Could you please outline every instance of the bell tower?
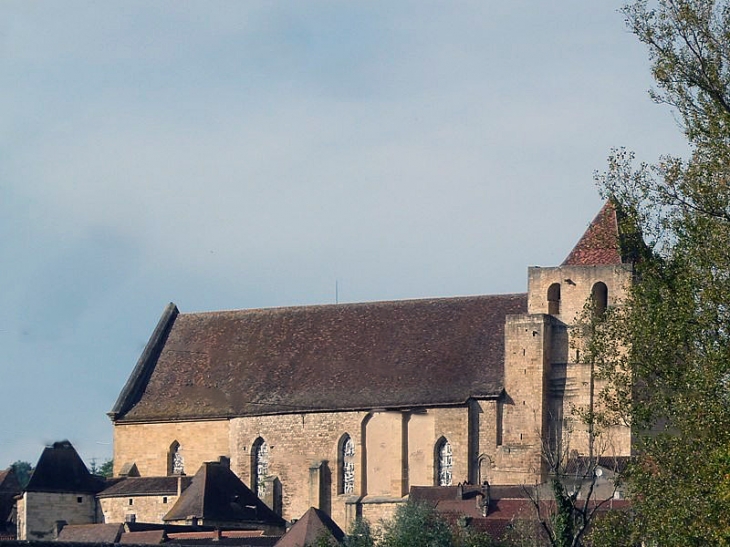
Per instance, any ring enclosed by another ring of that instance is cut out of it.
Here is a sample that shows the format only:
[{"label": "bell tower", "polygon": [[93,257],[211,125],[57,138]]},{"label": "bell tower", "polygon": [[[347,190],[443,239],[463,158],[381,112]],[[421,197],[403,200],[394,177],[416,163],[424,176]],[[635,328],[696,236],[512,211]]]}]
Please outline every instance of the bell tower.
[{"label": "bell tower", "polygon": [[[620,218],[615,205],[609,201],[602,208],[562,264],[555,267],[531,267],[528,271],[527,314],[508,316],[505,326],[505,361],[502,424],[502,443],[497,452],[497,466],[505,483],[518,481],[518,472],[527,468],[539,482],[547,477],[542,452],[547,446],[552,450],[588,455],[593,451],[588,426],[575,414],[575,409],[596,409],[596,395],[602,387],[595,381],[592,366],[581,359],[579,344],[572,343],[573,327],[591,299],[596,313],[621,303],[633,279],[633,259],[623,250]],[[602,454],[606,456],[629,456],[631,447],[630,429],[626,427],[615,427],[607,432],[601,443]]]}]

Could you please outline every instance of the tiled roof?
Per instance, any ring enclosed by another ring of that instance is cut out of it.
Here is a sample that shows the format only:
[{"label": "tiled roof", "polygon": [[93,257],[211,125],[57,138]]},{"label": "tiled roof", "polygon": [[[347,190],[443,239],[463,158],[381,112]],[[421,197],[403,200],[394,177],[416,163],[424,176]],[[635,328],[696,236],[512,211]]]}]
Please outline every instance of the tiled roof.
[{"label": "tiled roof", "polygon": [[341,528],[324,512],[311,506],[307,511],[276,544],[275,547],[307,547],[311,545],[321,545],[321,541],[327,541],[329,545],[336,546],[341,544],[345,535]]},{"label": "tiled roof", "polygon": [[110,415],[117,421],[143,421],[208,418],[287,413],[305,411],[354,410],[462,403],[472,396],[495,397],[501,393],[504,355],[504,324],[506,315],[526,312],[526,294],[516,294],[335,305],[180,314],[172,304],[167,310]]},{"label": "tiled roof", "polygon": [[187,476],[167,476],[163,477],[131,477],[120,480],[111,486],[105,489],[98,494],[99,498],[116,497],[154,495],[176,495],[178,490],[178,482],[181,481],[182,490],[185,490],[191,482],[192,478]]},{"label": "tiled roof", "polygon": [[25,491],[32,492],[57,492],[80,493],[96,493],[104,488],[104,480],[99,477],[91,475],[71,443],[67,441],[62,441],[45,448],[32,474]]},{"label": "tiled roof", "polygon": [[77,525],[65,525],[58,536],[58,541],[65,542],[94,543],[105,543],[109,544],[118,542],[123,530],[123,524],[118,523],[116,524],[99,524]]},{"label": "tiled roof", "polygon": [[275,526],[284,526],[284,521],[270,509],[224,464],[217,462],[205,462],[195,475],[190,486],[186,489],[162,520],[166,522],[179,521],[187,521],[193,518],[200,519],[204,525],[212,522],[225,523],[265,524]]},{"label": "tiled roof", "polygon": [[16,474],[13,468],[11,467],[5,470],[0,470],[0,493],[5,492],[19,494],[22,490]]},{"label": "tiled roof", "polygon": [[625,262],[621,252],[619,225],[616,207],[611,201],[607,201],[563,263],[564,266],[615,265],[619,265]]},{"label": "tiled roof", "polygon": [[147,545],[151,545],[163,543],[166,537],[164,529],[159,529],[157,530],[127,532],[122,535],[118,542],[121,544],[127,544],[138,545],[142,544]]}]

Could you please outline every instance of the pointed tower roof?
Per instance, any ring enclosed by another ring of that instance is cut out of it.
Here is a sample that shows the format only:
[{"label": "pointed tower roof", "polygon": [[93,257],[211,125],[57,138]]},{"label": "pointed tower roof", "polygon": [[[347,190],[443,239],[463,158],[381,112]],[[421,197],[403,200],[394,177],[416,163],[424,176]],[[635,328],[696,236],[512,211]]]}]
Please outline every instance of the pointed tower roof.
[{"label": "pointed tower roof", "polygon": [[275,526],[284,526],[284,521],[261,501],[225,464],[218,462],[205,462],[194,476],[191,485],[185,489],[170,511],[162,519],[166,522],[197,518],[206,522],[210,521],[232,523],[237,522],[251,524],[267,524]]},{"label": "pointed tower roof", "polygon": [[628,262],[622,257],[621,246],[621,241],[617,209],[614,203],[609,199],[593,220],[583,235],[562,264],[564,266],[619,265]]},{"label": "pointed tower roof", "polygon": [[341,528],[324,512],[311,506],[310,508],[291,528],[275,545],[275,547],[305,547],[311,545],[319,544],[320,541],[325,540],[329,545],[334,546],[341,545],[345,535]]}]

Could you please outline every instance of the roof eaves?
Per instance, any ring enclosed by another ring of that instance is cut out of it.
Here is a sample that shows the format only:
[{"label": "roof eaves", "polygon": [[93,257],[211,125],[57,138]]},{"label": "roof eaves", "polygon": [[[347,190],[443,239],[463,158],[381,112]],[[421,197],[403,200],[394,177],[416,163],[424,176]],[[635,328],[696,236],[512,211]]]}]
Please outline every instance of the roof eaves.
[{"label": "roof eaves", "polygon": [[[465,399],[435,403],[425,405],[421,403],[395,405],[391,406],[385,405],[381,407],[324,407],[315,409],[293,408],[285,410],[263,411],[244,415],[248,416],[275,416],[306,413],[311,414],[337,412],[370,412],[376,410],[399,411],[428,408],[445,408],[463,406],[473,399],[499,399],[505,391],[501,385],[498,389],[489,391],[475,392]],[[163,415],[159,417],[147,418],[128,418],[121,416],[114,422],[129,424],[166,423],[181,423],[203,421],[213,421],[228,420],[241,417],[241,415],[232,413],[210,416],[200,416],[172,417]]]}]

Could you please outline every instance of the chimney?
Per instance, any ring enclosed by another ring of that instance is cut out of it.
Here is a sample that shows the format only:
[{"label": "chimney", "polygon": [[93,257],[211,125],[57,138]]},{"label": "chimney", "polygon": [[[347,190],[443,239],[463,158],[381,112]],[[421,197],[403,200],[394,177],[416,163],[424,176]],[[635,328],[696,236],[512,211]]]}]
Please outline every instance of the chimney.
[{"label": "chimney", "polygon": [[177,494],[178,498],[180,497],[183,489],[182,486],[182,475],[178,475],[177,480]]},{"label": "chimney", "polygon": [[461,500],[463,500],[463,487],[462,483],[460,483],[457,485],[456,492],[456,499],[460,501]]}]

